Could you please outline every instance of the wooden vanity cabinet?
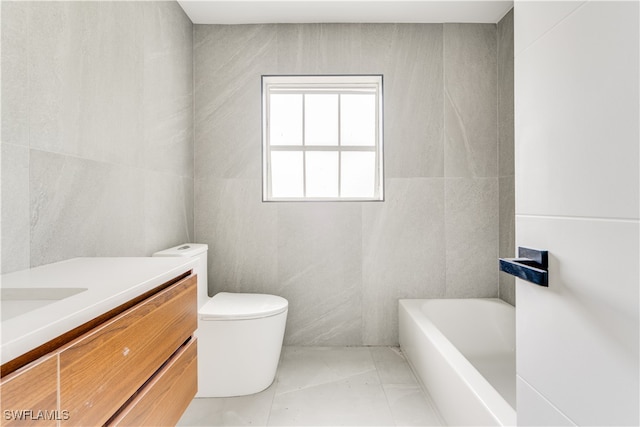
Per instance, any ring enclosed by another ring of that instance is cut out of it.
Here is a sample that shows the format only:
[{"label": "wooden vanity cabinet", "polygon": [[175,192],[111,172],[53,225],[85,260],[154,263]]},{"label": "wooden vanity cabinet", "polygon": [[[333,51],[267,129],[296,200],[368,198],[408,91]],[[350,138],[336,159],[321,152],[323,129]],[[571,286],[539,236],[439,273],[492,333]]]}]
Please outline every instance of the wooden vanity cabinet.
[{"label": "wooden vanity cabinet", "polygon": [[2,426],[57,426],[57,418],[61,418],[57,412],[57,355],[53,354],[42,358],[4,378],[1,383],[0,396],[2,404]]},{"label": "wooden vanity cabinet", "polygon": [[[29,408],[21,400],[33,393],[16,381],[21,379],[22,383],[50,390],[53,384],[53,393],[43,391],[32,395],[39,400],[32,403],[38,409],[57,408],[59,426],[90,426],[112,423],[123,425],[160,425],[175,424],[197,391],[197,375],[196,340],[192,337],[197,327],[196,276],[192,275],[161,288],[136,304],[127,308],[51,352],[42,362],[34,362],[2,379],[1,386],[3,416],[6,410]],[[153,412],[145,415],[147,408]],[[46,374],[39,373],[46,368]],[[167,397],[171,389],[171,398]],[[46,425],[38,421],[38,425]]]},{"label": "wooden vanity cabinet", "polygon": [[106,424],[110,426],[170,426],[176,424],[197,392],[197,381],[192,380],[197,377],[197,340],[194,340],[179,350],[160,373],[154,376],[149,385],[140,391],[131,402],[127,405],[111,420]]},{"label": "wooden vanity cabinet", "polygon": [[70,418],[63,424],[76,425],[102,425],[150,378],[192,334],[197,326],[197,318],[194,314],[191,302],[196,298],[196,288],[187,280],[162,291],[71,343],[60,351],[60,407],[69,410]]}]

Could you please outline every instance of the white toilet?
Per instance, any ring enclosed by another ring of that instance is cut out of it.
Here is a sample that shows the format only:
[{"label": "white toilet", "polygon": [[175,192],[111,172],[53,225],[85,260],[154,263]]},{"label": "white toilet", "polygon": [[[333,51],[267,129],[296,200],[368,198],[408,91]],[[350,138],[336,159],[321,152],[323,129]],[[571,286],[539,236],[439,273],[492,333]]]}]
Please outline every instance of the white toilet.
[{"label": "white toilet", "polygon": [[207,256],[208,246],[204,244],[184,244],[152,254],[155,256],[174,256],[193,257],[199,259],[194,271],[198,276],[197,288],[198,298],[198,329],[196,333],[198,341],[198,392],[196,397],[223,397],[238,396],[256,393],[266,389],[274,380],[282,346],[288,309],[288,300],[278,296],[263,294],[235,293],[221,292],[209,299],[207,288]]}]

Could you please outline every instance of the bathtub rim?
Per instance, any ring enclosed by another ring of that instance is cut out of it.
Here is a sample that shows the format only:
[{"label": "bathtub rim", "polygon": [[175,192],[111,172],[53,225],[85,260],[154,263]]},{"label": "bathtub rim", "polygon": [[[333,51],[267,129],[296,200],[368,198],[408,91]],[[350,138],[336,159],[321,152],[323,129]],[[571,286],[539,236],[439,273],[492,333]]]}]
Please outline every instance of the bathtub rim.
[{"label": "bathtub rim", "polygon": [[[481,300],[494,301],[514,307],[498,298],[425,298],[423,299],[398,299],[398,309],[406,311],[415,326],[428,337],[432,337],[432,344],[446,362],[456,373],[460,379],[471,391],[478,403],[482,405],[498,424],[508,426],[517,424],[516,411],[506,400],[438,328],[433,322],[421,309],[424,302],[435,300],[448,301]],[[433,399],[433,394],[418,372],[411,359],[406,357],[408,362],[422,386]],[[421,321],[416,320],[416,316],[420,316]],[[445,415],[441,413],[442,417],[446,420]]]}]

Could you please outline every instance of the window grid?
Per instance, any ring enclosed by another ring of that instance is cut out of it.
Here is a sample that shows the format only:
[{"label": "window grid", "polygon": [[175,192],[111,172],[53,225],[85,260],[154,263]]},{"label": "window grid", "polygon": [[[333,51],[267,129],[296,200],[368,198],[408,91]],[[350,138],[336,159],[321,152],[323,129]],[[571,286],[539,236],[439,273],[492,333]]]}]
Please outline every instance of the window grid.
[{"label": "window grid", "polygon": [[[295,83],[288,85],[280,85],[276,88],[263,88],[263,108],[266,113],[265,122],[263,129],[263,150],[267,149],[263,161],[263,167],[266,174],[266,181],[267,185],[263,187],[263,200],[268,201],[370,201],[383,200],[381,150],[382,152],[381,113],[381,102],[382,90],[380,84],[350,84],[349,88],[335,90],[336,84],[321,84],[314,88],[301,88],[299,84]],[[343,94],[375,94],[375,136],[374,145],[370,146],[362,145],[342,145],[342,98]],[[272,94],[291,94],[302,95],[301,115],[302,125],[301,145],[271,145],[270,136],[270,103],[268,99]],[[337,118],[337,145],[306,145],[306,96],[310,94],[338,95]],[[374,152],[375,163],[374,170],[374,193],[372,197],[342,197],[342,152]],[[271,193],[272,186],[271,161],[271,154],[276,151],[302,152],[302,197],[274,197]],[[337,152],[338,156],[337,172],[338,176],[338,195],[329,197],[307,197],[307,167],[306,156],[307,152],[324,152]]]}]

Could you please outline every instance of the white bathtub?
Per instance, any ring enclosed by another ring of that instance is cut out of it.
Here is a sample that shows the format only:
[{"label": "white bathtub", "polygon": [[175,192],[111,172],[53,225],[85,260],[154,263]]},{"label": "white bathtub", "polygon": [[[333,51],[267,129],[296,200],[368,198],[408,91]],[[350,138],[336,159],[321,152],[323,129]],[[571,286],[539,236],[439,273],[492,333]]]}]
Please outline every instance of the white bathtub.
[{"label": "white bathtub", "polygon": [[516,381],[515,364],[515,307],[497,299],[407,299],[399,301],[399,333],[400,345],[410,364],[438,407],[445,421],[450,425],[516,425],[515,396]]}]

